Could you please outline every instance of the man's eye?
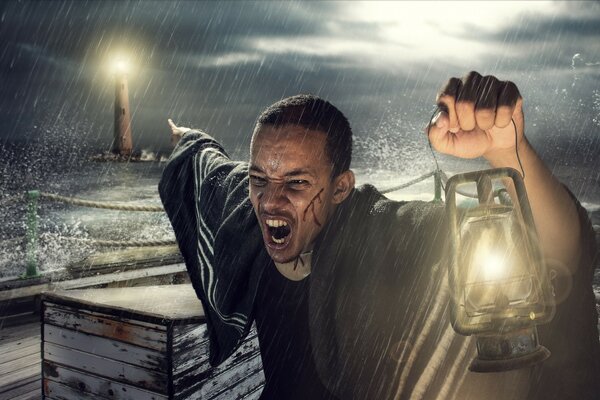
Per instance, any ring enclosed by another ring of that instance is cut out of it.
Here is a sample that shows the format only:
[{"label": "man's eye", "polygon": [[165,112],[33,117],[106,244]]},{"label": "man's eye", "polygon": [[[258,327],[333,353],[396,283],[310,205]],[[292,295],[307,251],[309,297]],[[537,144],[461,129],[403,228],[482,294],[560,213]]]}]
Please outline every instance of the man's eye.
[{"label": "man's eye", "polygon": [[297,179],[299,180],[291,180],[287,182],[287,185],[293,189],[301,189],[307,186],[308,186],[309,182],[307,180],[303,180]]},{"label": "man's eye", "polygon": [[263,178],[256,176],[252,176],[251,174],[250,179],[250,181],[251,185],[256,186],[263,186],[266,184],[266,180]]}]

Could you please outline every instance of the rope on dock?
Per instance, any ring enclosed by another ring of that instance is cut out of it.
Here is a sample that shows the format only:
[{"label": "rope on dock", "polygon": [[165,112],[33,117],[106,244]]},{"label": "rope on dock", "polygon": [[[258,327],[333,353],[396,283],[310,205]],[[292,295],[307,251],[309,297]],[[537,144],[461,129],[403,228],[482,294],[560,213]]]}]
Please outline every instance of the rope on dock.
[{"label": "rope on dock", "polygon": [[432,171],[428,173],[423,175],[403,184],[380,190],[380,193],[385,194],[399,190],[410,186],[420,182],[434,175],[436,171]]},{"label": "rope on dock", "polygon": [[177,244],[176,240],[136,240],[126,241],[104,240],[87,239],[83,238],[70,237],[66,237],[65,239],[74,240],[88,243],[94,245],[104,247],[153,247],[173,245]]},{"label": "rope on dock", "polygon": [[51,200],[79,206],[95,208],[116,210],[131,211],[154,212],[164,212],[164,208],[162,206],[142,205],[121,204],[117,203],[93,201],[57,195],[55,194],[40,192],[40,197]]},{"label": "rope on dock", "polygon": [[103,247],[153,247],[162,246],[173,245],[177,244],[176,240],[159,240],[137,241],[121,241],[99,240],[91,240],[92,244]]}]

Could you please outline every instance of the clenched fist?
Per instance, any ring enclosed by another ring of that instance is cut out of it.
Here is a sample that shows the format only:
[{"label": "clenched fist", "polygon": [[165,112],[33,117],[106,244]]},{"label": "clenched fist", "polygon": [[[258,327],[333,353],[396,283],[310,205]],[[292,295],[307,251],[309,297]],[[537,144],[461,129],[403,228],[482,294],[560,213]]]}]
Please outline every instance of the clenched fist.
[{"label": "clenched fist", "polygon": [[522,98],[516,85],[510,81],[501,81],[493,76],[483,76],[473,71],[461,79],[452,77],[445,85],[437,97],[437,103],[441,111],[433,119],[429,128],[429,139],[433,147],[439,152],[463,158],[475,158],[481,156],[489,158],[501,153],[515,150],[515,146],[524,140],[524,120],[522,108]]}]

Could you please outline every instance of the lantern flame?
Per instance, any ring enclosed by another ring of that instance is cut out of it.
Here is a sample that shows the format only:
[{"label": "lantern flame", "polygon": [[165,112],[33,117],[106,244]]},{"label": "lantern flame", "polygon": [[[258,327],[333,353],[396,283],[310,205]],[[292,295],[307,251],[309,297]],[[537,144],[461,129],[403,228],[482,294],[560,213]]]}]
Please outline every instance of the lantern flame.
[{"label": "lantern flame", "polygon": [[483,273],[486,280],[500,280],[504,278],[506,274],[506,264],[502,256],[492,253],[487,255],[483,264]]}]

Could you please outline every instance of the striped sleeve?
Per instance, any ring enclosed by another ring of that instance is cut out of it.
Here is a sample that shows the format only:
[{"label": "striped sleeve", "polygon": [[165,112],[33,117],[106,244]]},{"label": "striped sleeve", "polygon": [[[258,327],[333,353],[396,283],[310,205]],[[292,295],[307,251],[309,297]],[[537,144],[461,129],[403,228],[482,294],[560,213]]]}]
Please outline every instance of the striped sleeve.
[{"label": "striped sleeve", "polygon": [[219,236],[228,217],[243,205],[251,208],[247,195],[247,164],[230,160],[227,154],[220,144],[207,134],[199,131],[189,131],[183,137],[174,150],[166,165],[159,183],[159,193],[167,214],[170,220],[193,286],[203,305],[209,328],[211,339],[211,362],[219,362],[247,332],[249,326],[251,303],[245,299],[232,298],[229,289],[231,285],[230,271],[220,271],[226,267],[219,259],[218,248],[225,246]]}]

